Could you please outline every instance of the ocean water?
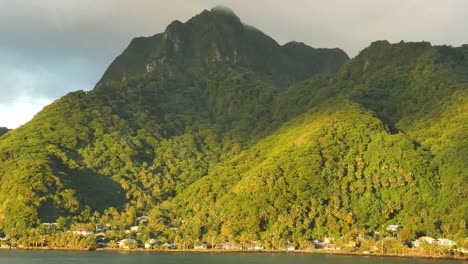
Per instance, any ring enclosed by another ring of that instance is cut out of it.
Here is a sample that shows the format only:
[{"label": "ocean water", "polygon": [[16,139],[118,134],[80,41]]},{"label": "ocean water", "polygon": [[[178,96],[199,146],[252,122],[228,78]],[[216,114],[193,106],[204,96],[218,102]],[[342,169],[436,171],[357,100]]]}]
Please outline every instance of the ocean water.
[{"label": "ocean water", "polygon": [[346,256],[314,254],[260,253],[209,253],[147,252],[110,252],[98,251],[82,252],[60,251],[34,251],[12,250],[0,250],[0,264],[110,264],[122,264],[126,263],[147,264],[153,263],[164,264],[238,264],[244,263],[249,264],[359,264],[441,264],[445,263],[454,264],[468,264],[468,261],[441,260],[423,259],[359,256]]}]

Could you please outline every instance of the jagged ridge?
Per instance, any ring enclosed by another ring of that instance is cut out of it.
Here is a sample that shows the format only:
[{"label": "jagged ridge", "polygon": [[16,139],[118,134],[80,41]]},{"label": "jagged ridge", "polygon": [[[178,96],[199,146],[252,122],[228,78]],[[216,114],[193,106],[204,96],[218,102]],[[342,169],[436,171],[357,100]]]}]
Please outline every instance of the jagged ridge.
[{"label": "jagged ridge", "polygon": [[282,46],[259,30],[250,26],[245,26],[232,11],[217,8],[210,11],[206,10],[184,23],[177,21],[172,22],[164,32],[147,38],[135,38],[128,47],[111,65],[104,75],[99,83],[122,80],[129,77],[159,70],[160,66],[171,65],[178,65],[199,67],[207,64],[220,63],[226,63],[240,67],[244,67],[274,79],[279,86],[284,87],[290,84],[304,79],[318,73],[336,72],[343,62],[350,58],[340,49],[315,49],[306,45],[292,42]]}]

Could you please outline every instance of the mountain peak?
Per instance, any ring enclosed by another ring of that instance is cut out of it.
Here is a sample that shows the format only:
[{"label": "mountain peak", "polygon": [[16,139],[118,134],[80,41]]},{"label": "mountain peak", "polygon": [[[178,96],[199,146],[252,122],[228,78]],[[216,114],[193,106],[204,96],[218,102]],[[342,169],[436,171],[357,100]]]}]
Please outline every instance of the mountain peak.
[{"label": "mountain peak", "polygon": [[210,11],[205,10],[184,23],[177,20],[168,25],[164,33],[145,38],[139,38],[131,43],[128,47],[110,66],[99,83],[125,80],[129,77],[160,72],[173,66],[188,68],[192,66],[199,68],[218,63],[238,67],[242,67],[270,78],[280,87],[284,87],[296,81],[304,79],[321,72],[336,72],[343,62],[349,59],[343,51],[312,48],[304,44],[290,44],[285,47],[280,46],[277,42],[259,30],[254,30],[250,27],[244,25],[232,10],[223,6],[217,6]]},{"label": "mountain peak", "polygon": [[220,5],[217,6],[211,9],[211,12],[220,14],[232,16],[237,17],[237,16],[233,10],[228,7]]},{"label": "mountain peak", "polygon": [[178,20],[175,20],[171,22],[166,28],[165,32],[171,31],[173,29],[178,28],[183,26],[183,23],[182,22]]},{"label": "mountain peak", "polygon": [[379,40],[371,43],[368,47],[364,49],[351,61],[344,66],[340,70],[345,78],[357,80],[357,79],[361,79],[371,72],[378,71],[390,65],[394,66],[409,65],[423,54],[427,54],[426,58],[433,56],[433,47],[430,42],[423,41],[419,42],[406,42],[402,41],[395,43],[391,43],[386,40]]},{"label": "mountain peak", "polygon": [[236,28],[244,27],[240,19],[233,10],[227,7],[223,6],[217,6],[209,10],[205,10],[199,14],[190,19],[186,24],[208,24],[212,23],[218,26],[221,24],[227,25],[233,27],[238,27]]}]

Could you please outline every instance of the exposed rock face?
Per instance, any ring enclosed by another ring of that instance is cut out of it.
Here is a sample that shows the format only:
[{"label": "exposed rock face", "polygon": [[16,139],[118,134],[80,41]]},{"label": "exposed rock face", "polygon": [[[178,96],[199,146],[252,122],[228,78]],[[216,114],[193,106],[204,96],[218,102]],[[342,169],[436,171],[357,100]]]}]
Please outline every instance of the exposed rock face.
[{"label": "exposed rock face", "polygon": [[177,21],[172,22],[164,32],[150,37],[133,39],[127,49],[109,66],[99,83],[121,80],[123,76],[129,77],[154,72],[157,67],[163,63],[179,67],[204,67],[211,63],[225,63],[255,70],[256,72],[273,78],[279,87],[285,87],[291,83],[307,78],[315,74],[327,72],[336,72],[343,63],[350,58],[340,49],[314,49],[302,43],[292,42],[282,46],[259,30],[243,24],[237,16],[230,9],[219,7],[210,11],[206,10],[184,23]]}]

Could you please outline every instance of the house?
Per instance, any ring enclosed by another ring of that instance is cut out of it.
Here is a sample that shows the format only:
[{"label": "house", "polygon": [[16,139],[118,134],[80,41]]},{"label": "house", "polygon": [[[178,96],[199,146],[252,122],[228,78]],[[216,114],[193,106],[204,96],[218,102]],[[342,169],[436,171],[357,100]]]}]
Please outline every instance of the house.
[{"label": "house", "polygon": [[96,233],[106,233],[108,230],[108,228],[99,228],[101,229],[96,229]]},{"label": "house", "polygon": [[95,233],[95,237],[105,237],[105,235],[108,230],[107,228],[104,228],[100,229],[96,229]]},{"label": "house", "polygon": [[162,242],[156,239],[152,238],[147,241],[146,242],[144,245],[144,247],[148,249],[149,248],[153,248],[153,246],[161,243]]},{"label": "house", "polygon": [[264,248],[265,247],[261,246],[261,244],[256,241],[252,241],[251,243],[251,247],[248,248],[248,250],[263,250]]},{"label": "house", "polygon": [[76,234],[85,236],[94,234],[94,232],[88,229],[84,228],[80,228],[78,229],[74,231],[73,230],[73,234]]},{"label": "house", "polygon": [[289,245],[284,249],[287,251],[295,251],[296,249],[294,246],[290,245]]},{"label": "house", "polygon": [[137,218],[140,224],[144,224],[148,222],[148,216],[146,215],[142,215],[144,216],[141,216]]},{"label": "house", "polygon": [[286,245],[284,249],[286,251],[294,251],[296,250],[295,246],[293,246],[289,240],[288,242],[287,240]]},{"label": "house", "polygon": [[194,247],[194,249],[209,249],[213,247],[207,243],[202,243]]},{"label": "house", "polygon": [[422,244],[422,242],[426,242],[426,243],[434,245],[437,244],[437,239],[427,236],[423,236],[423,237],[418,238],[418,242],[419,240]]},{"label": "house", "polygon": [[312,244],[315,249],[318,249],[322,248],[322,245],[320,241],[316,239],[314,239],[313,241],[312,239]]},{"label": "house", "polygon": [[146,70],[148,73],[153,71],[154,67],[154,62],[152,63],[146,64]]},{"label": "house", "polygon": [[338,250],[340,249],[338,246],[337,248],[335,244],[325,244],[323,248],[327,250]]},{"label": "house", "polygon": [[417,248],[423,243],[427,243],[432,245],[436,245],[438,244],[437,239],[428,236],[424,236],[417,239],[418,240],[411,241],[411,247],[416,248]]},{"label": "house", "polygon": [[441,246],[445,246],[450,247],[455,246],[458,244],[454,241],[449,239],[443,238],[438,238],[437,240],[437,244]]},{"label": "house", "polygon": [[136,243],[135,242],[135,240],[130,238],[126,238],[128,239],[123,239],[119,241],[118,241],[117,245],[118,243],[119,248],[122,248],[127,249],[131,248],[132,244]]},{"label": "house", "polygon": [[234,245],[232,244],[234,243],[229,242],[225,242],[227,243],[222,244],[222,249],[228,249],[226,250],[235,249]]},{"label": "house", "polygon": [[350,241],[344,245],[345,248],[356,249],[357,247],[357,243],[354,241]]},{"label": "house", "polygon": [[167,243],[163,244],[163,247],[165,247],[169,249],[177,249],[177,244],[173,243]]},{"label": "house", "polygon": [[414,240],[410,242],[411,247],[414,248],[418,248],[421,244],[422,243],[418,240]]},{"label": "house", "polygon": [[55,222],[51,223],[42,223],[42,226],[46,228],[46,229],[50,229],[55,228],[57,227],[57,223]]},{"label": "house", "polygon": [[312,241],[312,245],[313,245],[315,249],[326,249],[328,245],[332,243],[334,239],[335,238],[325,237],[323,241],[315,240]]},{"label": "house", "polygon": [[224,243],[217,244],[213,247],[216,249],[234,249],[234,247],[232,243],[231,242],[228,242]]},{"label": "house", "polygon": [[105,237],[105,233],[103,232],[97,232],[96,234],[95,232],[95,237]]},{"label": "house", "polygon": [[390,225],[388,226],[387,226],[386,230],[390,232],[397,232],[400,227],[400,225]]},{"label": "house", "polygon": [[[315,240],[312,242],[315,248],[320,249],[329,249],[331,248],[327,245],[331,245],[332,241],[333,243],[334,238],[327,237],[326,236],[322,242],[318,241],[320,240]],[[332,244],[333,246],[334,248],[334,244]]]},{"label": "house", "polygon": [[98,248],[105,248],[109,246],[109,243],[101,241],[102,242],[97,242],[96,245]]}]

